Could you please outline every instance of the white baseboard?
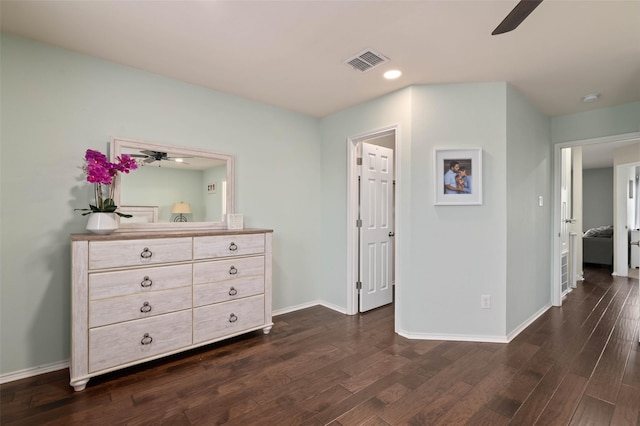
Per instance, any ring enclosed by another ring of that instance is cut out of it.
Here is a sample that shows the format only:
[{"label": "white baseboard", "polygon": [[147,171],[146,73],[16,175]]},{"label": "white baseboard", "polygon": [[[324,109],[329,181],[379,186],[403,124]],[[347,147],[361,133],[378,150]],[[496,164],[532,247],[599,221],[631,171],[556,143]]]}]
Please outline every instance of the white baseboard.
[{"label": "white baseboard", "polygon": [[51,372],[69,368],[69,360],[64,360],[66,361],[62,361],[44,365],[42,365],[13,372],[0,375],[0,384],[2,384],[35,376]]},{"label": "white baseboard", "polygon": [[341,313],[346,315],[346,309],[336,305],[320,300],[309,302],[302,304],[289,307],[273,311],[271,315],[276,316],[316,306],[320,305]]},{"label": "white baseboard", "polygon": [[549,303],[535,313],[528,319],[522,323],[507,335],[507,340],[508,342],[512,340],[525,329],[549,309],[553,306]]},{"label": "white baseboard", "polygon": [[414,333],[401,330],[397,331],[398,334],[409,339],[430,340],[461,341],[481,342],[492,343],[508,343],[530,325],[550,308],[551,308],[552,304],[547,304],[511,332],[505,336],[477,335],[456,335],[425,333]]},{"label": "white baseboard", "polygon": [[451,334],[453,335],[445,334],[421,333],[414,333],[403,330],[398,330],[398,334],[405,338],[417,340],[432,340],[455,341],[481,342],[488,343],[508,343],[507,337],[503,336],[463,335]]}]

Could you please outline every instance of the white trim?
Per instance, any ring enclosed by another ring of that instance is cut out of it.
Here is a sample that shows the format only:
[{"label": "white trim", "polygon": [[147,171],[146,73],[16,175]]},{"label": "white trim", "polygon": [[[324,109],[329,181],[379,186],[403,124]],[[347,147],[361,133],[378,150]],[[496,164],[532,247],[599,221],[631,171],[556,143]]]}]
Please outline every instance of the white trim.
[{"label": "white trim", "polygon": [[408,339],[427,340],[460,341],[462,341],[496,343],[509,343],[542,315],[552,307],[551,303],[546,305],[505,336],[477,335],[440,334],[424,333],[414,333],[403,330],[397,331],[398,334]]},{"label": "white trim", "polygon": [[549,303],[543,307],[522,323],[507,335],[507,341],[509,342],[513,340],[518,335],[528,327],[542,315],[550,309],[553,306]]},{"label": "white trim", "polygon": [[320,300],[313,301],[273,311],[271,315],[276,316],[281,315],[305,309],[316,306],[322,306],[335,311],[343,314],[347,314],[345,308]]},{"label": "white trim", "polygon": [[[397,286],[401,282],[399,268],[399,259],[397,247],[399,247],[399,207],[400,203],[399,154],[398,143],[400,130],[399,123],[347,138],[348,159],[347,176],[347,227],[346,231],[347,239],[347,276],[346,280],[347,302],[346,315],[354,315],[358,313],[358,294],[355,284],[357,280],[357,268],[353,266],[358,264],[356,245],[357,241],[357,230],[355,226],[357,218],[357,198],[358,194],[356,181],[359,174],[359,170],[356,162],[357,158],[357,147],[360,142],[371,139],[393,134],[395,138],[394,143],[395,197],[395,223],[394,260],[395,282]],[[396,291],[394,296],[398,301],[398,291]]]},{"label": "white trim", "polygon": [[629,141],[640,138],[640,132],[632,132],[623,134],[587,139],[564,142],[554,144],[554,150],[553,167],[554,165],[553,192],[554,196],[553,201],[552,233],[551,237],[552,247],[551,253],[552,257],[551,262],[552,267],[550,280],[551,284],[551,301],[553,306],[562,306],[562,299],[560,277],[560,242],[558,236],[560,233],[560,191],[561,149],[576,146],[581,146],[604,143],[621,142]]},{"label": "white trim", "polygon": [[36,376],[43,374],[61,370],[69,368],[69,360],[66,360],[53,363],[42,365],[21,370],[0,375],[0,384],[4,384],[10,382]]},{"label": "white trim", "polygon": [[450,335],[446,334],[416,333],[409,332],[401,330],[397,333],[403,337],[415,340],[431,340],[454,341],[479,342],[488,343],[508,343],[506,336],[493,336],[471,335],[460,335],[454,334]]}]

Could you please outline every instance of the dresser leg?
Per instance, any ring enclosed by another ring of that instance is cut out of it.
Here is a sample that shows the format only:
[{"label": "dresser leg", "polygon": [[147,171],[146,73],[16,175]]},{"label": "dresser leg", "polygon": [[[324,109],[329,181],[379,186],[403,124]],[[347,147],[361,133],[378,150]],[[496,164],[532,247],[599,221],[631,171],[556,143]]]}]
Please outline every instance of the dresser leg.
[{"label": "dresser leg", "polygon": [[263,328],[263,332],[265,335],[270,333],[270,332],[272,328],[272,326],[268,326],[268,327]]},{"label": "dresser leg", "polygon": [[85,379],[81,380],[78,380],[70,382],[70,384],[74,389],[76,391],[81,391],[85,389],[87,384],[90,379]]}]

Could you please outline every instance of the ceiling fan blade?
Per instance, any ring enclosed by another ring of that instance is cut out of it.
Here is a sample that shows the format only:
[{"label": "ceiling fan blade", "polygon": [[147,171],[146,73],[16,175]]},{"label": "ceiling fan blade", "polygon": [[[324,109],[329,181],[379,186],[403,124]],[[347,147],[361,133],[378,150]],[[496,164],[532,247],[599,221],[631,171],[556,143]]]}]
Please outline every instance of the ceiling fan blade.
[{"label": "ceiling fan blade", "polygon": [[153,162],[156,161],[154,157],[147,157],[147,158],[143,160],[143,162],[148,164]]},{"label": "ceiling fan blade", "polygon": [[542,1],[543,0],[520,0],[518,4],[514,8],[496,28],[491,34],[494,35],[502,34],[513,30],[521,24]]}]

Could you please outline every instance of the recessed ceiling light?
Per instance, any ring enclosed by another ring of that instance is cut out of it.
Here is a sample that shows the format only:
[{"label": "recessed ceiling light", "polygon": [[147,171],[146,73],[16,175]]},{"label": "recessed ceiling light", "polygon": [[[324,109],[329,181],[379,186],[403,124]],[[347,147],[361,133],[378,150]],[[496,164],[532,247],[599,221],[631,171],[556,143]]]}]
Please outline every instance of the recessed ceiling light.
[{"label": "recessed ceiling light", "polygon": [[397,70],[390,70],[384,73],[384,78],[387,79],[395,79],[401,76],[401,71]]},{"label": "recessed ceiling light", "polygon": [[582,97],[582,102],[587,103],[593,102],[597,101],[600,97],[601,95],[598,93],[590,93],[592,94],[588,94]]}]

